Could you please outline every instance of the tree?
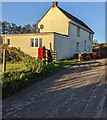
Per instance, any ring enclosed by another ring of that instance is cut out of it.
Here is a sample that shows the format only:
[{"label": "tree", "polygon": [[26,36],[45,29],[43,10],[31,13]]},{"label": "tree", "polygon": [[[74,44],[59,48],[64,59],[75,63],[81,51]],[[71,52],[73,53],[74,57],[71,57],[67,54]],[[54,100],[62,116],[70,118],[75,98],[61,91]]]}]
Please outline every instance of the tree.
[{"label": "tree", "polygon": [[30,24],[25,25],[22,29],[22,33],[32,33],[32,28]]},{"label": "tree", "polygon": [[26,24],[24,27],[20,26],[18,26],[14,23],[9,23],[6,21],[1,22],[0,20],[0,33],[3,34],[15,34],[28,33],[37,33],[39,31],[38,27],[38,23],[34,24],[31,26],[30,24]]},{"label": "tree", "polygon": [[38,31],[38,24],[36,23],[37,24],[33,24],[32,27],[32,33],[37,33]]},{"label": "tree", "polygon": [[1,22],[2,28],[1,26],[2,31],[1,29],[2,33],[3,34],[10,34],[11,32],[11,24],[5,21],[3,22]]},{"label": "tree", "polygon": [[13,34],[17,34],[22,33],[22,27],[20,26],[15,25],[17,24],[12,23],[11,26],[11,33]]},{"label": "tree", "polygon": [[20,26],[18,26],[18,33],[22,33],[22,27]]}]

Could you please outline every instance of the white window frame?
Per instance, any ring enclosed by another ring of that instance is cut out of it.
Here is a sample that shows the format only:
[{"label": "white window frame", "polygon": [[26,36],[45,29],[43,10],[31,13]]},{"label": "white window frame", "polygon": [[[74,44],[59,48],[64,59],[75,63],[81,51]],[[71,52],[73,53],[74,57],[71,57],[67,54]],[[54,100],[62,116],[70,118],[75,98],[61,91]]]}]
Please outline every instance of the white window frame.
[{"label": "white window frame", "polygon": [[30,42],[31,49],[32,48],[38,48],[39,45],[35,46],[35,43],[36,39],[38,40],[38,38],[30,38],[32,39],[29,40],[32,40],[33,39],[34,41],[34,46],[32,46],[31,41]]},{"label": "white window frame", "polygon": [[90,52],[91,48],[89,44],[88,48],[88,52]]},{"label": "white window frame", "polygon": [[[38,48],[43,46],[44,45],[40,46],[40,40],[42,40],[42,38],[34,38],[29,39],[32,40],[33,39],[34,41],[33,45],[34,44],[32,47],[32,41],[30,41],[30,47],[33,48]],[[36,44],[36,39],[37,39],[38,43],[37,41],[37,47]]]},{"label": "white window frame", "polygon": [[93,34],[89,33],[89,38],[90,42],[92,39],[92,35]]},{"label": "white window frame", "polygon": [[33,46],[32,45],[32,39],[34,40],[34,44],[33,42],[34,45],[35,43],[34,37],[33,39],[32,37],[30,40],[30,47],[33,48],[35,47]]},{"label": "white window frame", "polygon": [[84,44],[84,51],[88,50],[86,48],[87,41],[85,39]]},{"label": "white window frame", "polygon": [[77,26],[77,31],[76,32],[78,33],[76,33],[79,38],[80,36],[80,30],[81,28]]},{"label": "white window frame", "polygon": [[[42,43],[42,38],[39,38],[39,43],[39,47],[42,47],[43,46]],[[41,39],[41,43],[40,42]],[[41,46],[40,45],[41,44]]]},{"label": "white window frame", "polygon": [[79,47],[80,43],[78,42],[76,42],[76,52],[79,52]]},{"label": "white window frame", "polygon": [[[10,40],[8,37],[6,40],[6,44],[8,45],[10,45]],[[8,42],[8,40],[9,40],[9,41]],[[9,43],[9,44],[8,44],[8,43]]]},{"label": "white window frame", "polygon": [[[37,38],[35,38],[34,41],[35,44],[34,45],[35,48],[38,48],[39,46],[39,39]],[[37,41],[37,47],[36,44],[36,39]]]}]

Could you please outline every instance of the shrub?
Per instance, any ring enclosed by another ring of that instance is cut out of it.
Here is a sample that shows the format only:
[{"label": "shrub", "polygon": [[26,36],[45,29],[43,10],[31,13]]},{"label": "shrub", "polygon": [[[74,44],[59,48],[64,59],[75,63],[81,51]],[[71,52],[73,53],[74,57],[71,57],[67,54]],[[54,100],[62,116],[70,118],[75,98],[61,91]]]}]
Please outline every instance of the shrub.
[{"label": "shrub", "polygon": [[25,73],[27,72],[10,72],[12,73],[8,72],[4,72],[6,73],[2,74],[2,92],[3,98],[9,96],[14,93],[15,93],[19,90],[22,89],[22,88],[27,86],[33,82],[37,81],[39,79],[37,77],[39,76],[37,74],[33,74],[30,72]]},{"label": "shrub", "polygon": [[5,48],[6,52],[6,61],[18,62],[23,60],[24,57],[27,56],[30,58],[32,58],[32,57],[26,54],[22,51],[21,52],[20,48],[12,47],[7,46],[9,45],[3,44],[2,47],[2,53],[1,53],[3,56],[3,51]]}]

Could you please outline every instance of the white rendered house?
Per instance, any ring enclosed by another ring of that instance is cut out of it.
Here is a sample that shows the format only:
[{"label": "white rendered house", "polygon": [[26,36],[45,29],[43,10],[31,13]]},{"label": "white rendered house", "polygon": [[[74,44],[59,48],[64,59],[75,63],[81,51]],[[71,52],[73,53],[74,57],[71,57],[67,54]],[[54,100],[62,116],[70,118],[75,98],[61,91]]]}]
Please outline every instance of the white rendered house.
[{"label": "white rendered house", "polygon": [[57,52],[57,59],[64,59],[72,57],[75,53],[76,52],[80,52],[78,53],[85,52],[92,52],[92,46],[93,36],[94,32],[83,22],[77,18],[67,12],[61,8],[56,4],[58,4],[57,2],[53,2],[52,6],[50,8],[43,17],[39,20],[38,24],[38,28],[40,28],[39,33],[27,34],[10,34],[2,35],[3,41],[3,43],[7,43],[10,47],[11,46],[19,48],[19,46],[21,50],[30,55],[36,57],[38,57],[38,48],[44,46],[48,49],[50,49]]}]

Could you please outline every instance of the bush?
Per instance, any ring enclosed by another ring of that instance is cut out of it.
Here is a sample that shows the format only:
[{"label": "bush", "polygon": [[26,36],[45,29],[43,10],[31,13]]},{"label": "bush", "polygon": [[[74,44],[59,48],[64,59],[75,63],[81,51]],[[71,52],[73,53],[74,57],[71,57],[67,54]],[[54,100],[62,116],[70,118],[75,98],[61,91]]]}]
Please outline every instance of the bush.
[{"label": "bush", "polygon": [[34,73],[36,74],[33,74],[30,72],[25,73],[27,72],[14,72],[16,73],[12,72],[11,73],[9,72],[5,72],[2,76],[2,92],[3,98],[11,95],[14,93],[16,93],[16,92],[24,87],[28,86],[29,85],[33,82],[37,81],[38,79],[38,74]]},{"label": "bush", "polygon": [[26,57],[32,58],[32,57],[26,54],[22,51],[21,52],[20,48],[12,47],[7,46],[9,45],[3,44],[2,47],[2,53],[1,53],[3,56],[3,51],[5,48],[6,52],[6,61],[17,62],[21,61],[25,58],[24,57],[28,56]]}]

